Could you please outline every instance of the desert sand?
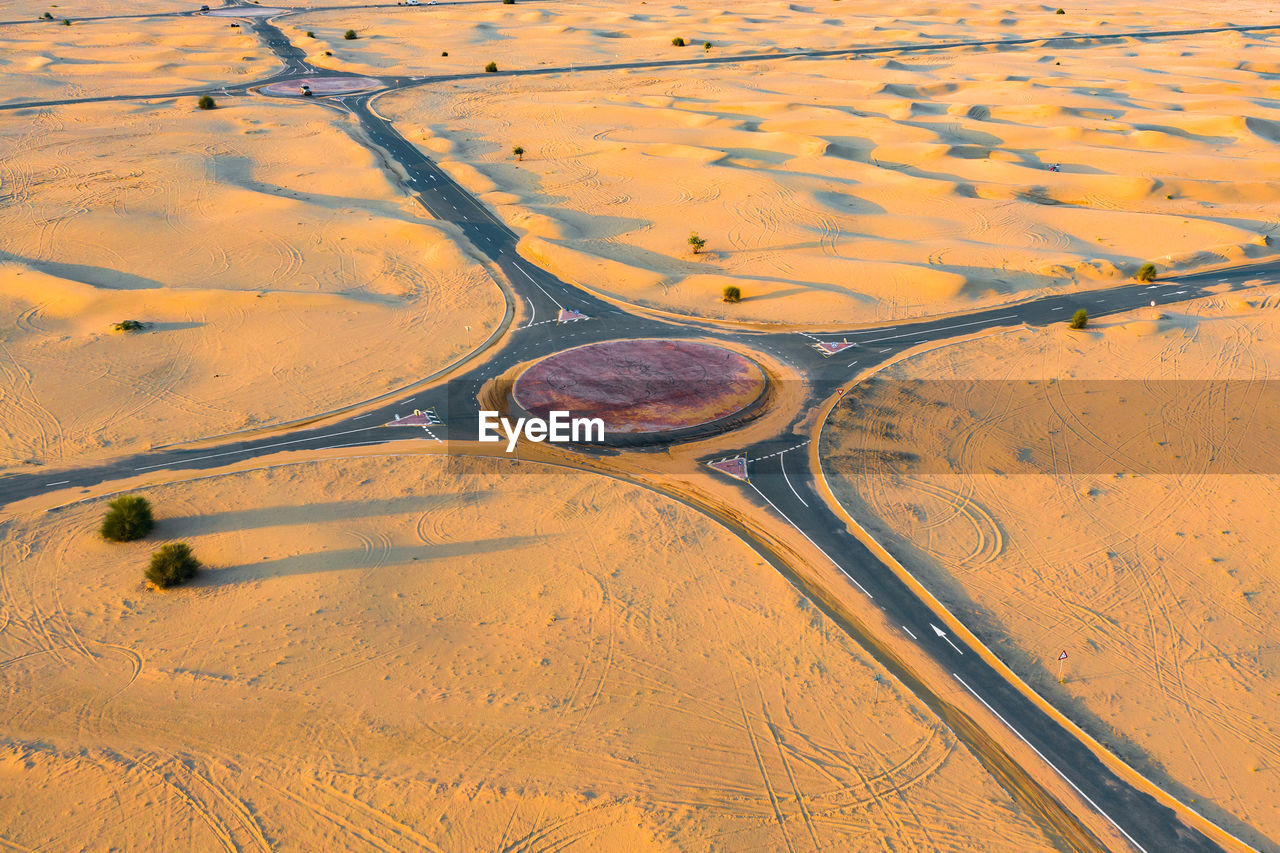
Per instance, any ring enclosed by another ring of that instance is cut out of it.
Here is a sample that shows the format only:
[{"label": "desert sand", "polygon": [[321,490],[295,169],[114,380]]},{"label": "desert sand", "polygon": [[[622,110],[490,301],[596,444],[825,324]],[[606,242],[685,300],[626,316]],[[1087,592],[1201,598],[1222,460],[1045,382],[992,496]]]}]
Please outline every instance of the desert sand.
[{"label": "desert sand", "polygon": [[[318,66],[367,73],[408,70],[429,74],[475,73],[491,60],[504,69],[576,66],[624,61],[675,59],[701,55],[708,40],[713,56],[796,50],[813,50],[971,40],[1053,36],[1077,33],[1112,33],[1143,29],[1171,29],[1255,23],[1269,11],[1266,3],[1258,0],[1209,5],[1157,5],[1132,0],[1108,4],[1105,11],[1081,7],[1059,17],[1053,5],[1002,6],[983,2],[909,2],[892,4],[779,2],[775,0],[746,0],[729,8],[660,0],[624,5],[604,0],[556,3],[538,1],[514,5],[483,3],[412,7],[316,10],[282,19],[281,24]],[[353,42],[343,37],[349,28],[360,36]],[[677,35],[686,41],[684,48],[671,44]]]},{"label": "desert sand", "polygon": [[40,16],[46,11],[58,15],[57,20],[70,17],[73,21],[82,17],[130,14],[169,14],[196,11],[201,4],[193,4],[184,0],[135,0],[129,4],[129,11],[123,12],[118,3],[106,0],[62,0],[57,5],[34,3],[29,0],[0,0],[0,18],[4,21],[36,21],[41,27]]},{"label": "desert sand", "polygon": [[[1123,756],[1246,839],[1271,850],[1280,838],[1280,636],[1275,513],[1280,512],[1274,456],[1240,439],[1258,425],[1260,434],[1275,434],[1275,380],[1280,377],[1280,292],[1273,288],[1249,295],[1231,294],[1099,321],[1079,333],[1060,326],[991,336],[908,358],[880,373],[872,390],[836,410],[825,433],[825,469],[840,500],[1029,682]],[[1012,392],[1000,400],[978,384],[997,379],[1011,390],[1046,377],[1056,379],[1051,406],[1028,406]],[[1149,435],[1179,449],[1178,471],[1133,473],[1134,466],[1154,459],[1144,448]],[[913,472],[903,452],[949,463],[951,472]],[[1105,408],[1123,397],[1130,405],[1113,430]],[[893,379],[940,380],[908,387]],[[1067,650],[1059,685],[1057,656]]]},{"label": "desert sand", "polygon": [[[0,124],[0,177],[14,201],[0,207],[0,227],[5,234],[0,275],[0,310],[17,321],[0,332],[0,361],[6,393],[0,399],[1,464],[68,464],[315,414],[365,400],[428,376],[482,343],[503,317],[503,295],[484,267],[466,255],[452,236],[400,191],[370,152],[350,137],[346,122],[315,106],[282,102],[259,104],[240,99],[207,113],[182,103],[84,105],[32,112]],[[142,333],[120,334],[112,326],[128,318],[152,324]]]},{"label": "desert sand", "polygon": [[[637,487],[582,473],[440,456],[402,456],[295,464],[148,489],[161,519],[151,542],[108,546],[95,533],[103,501],[14,519],[5,528],[0,558],[6,598],[0,707],[8,724],[0,745],[0,838],[17,848],[98,846],[266,849],[654,849],[896,849],[1024,851],[1047,849],[1038,831],[944,727],[741,542],[693,512]],[[151,547],[176,538],[190,543],[209,568],[189,588],[163,593],[144,590],[139,569]]]},{"label": "desert sand", "polygon": [[[1280,125],[1269,76],[1280,58],[1275,35],[1226,33],[1179,39],[1032,46],[1026,50],[952,52],[891,58],[803,60],[668,71],[640,70],[433,84],[384,96],[375,103],[413,140],[523,233],[522,252],[569,280],[629,302],[683,314],[758,322],[829,326],[968,310],[1056,290],[1122,283],[1148,260],[1167,273],[1273,256]],[[718,301],[724,285],[740,285],[745,299],[732,307]],[[692,230],[708,241],[705,252],[694,256],[685,241]],[[569,31],[566,50],[592,36]],[[526,149],[521,163],[511,154],[515,144]],[[539,55],[521,33],[518,44]]]},{"label": "desert sand", "polygon": [[[68,10],[62,7],[49,9],[59,20],[3,28],[0,32],[0,77],[4,82],[0,103],[16,103],[124,94],[153,94],[182,91],[218,83],[233,83],[261,78],[278,70],[281,64],[252,32],[244,27],[230,27],[228,20],[209,18],[151,18],[61,23]],[[6,116],[5,125],[14,119]]]}]

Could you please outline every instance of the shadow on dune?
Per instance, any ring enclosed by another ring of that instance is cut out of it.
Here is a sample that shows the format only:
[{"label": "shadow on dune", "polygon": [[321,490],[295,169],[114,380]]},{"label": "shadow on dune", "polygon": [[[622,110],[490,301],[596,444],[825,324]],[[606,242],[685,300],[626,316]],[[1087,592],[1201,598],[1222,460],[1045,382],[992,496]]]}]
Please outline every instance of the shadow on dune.
[{"label": "shadow on dune", "polygon": [[357,502],[338,502],[285,506],[159,519],[156,526],[168,537],[181,537],[275,527],[311,524],[421,512],[447,506],[454,508],[479,503],[487,497],[483,494],[461,495],[451,494],[419,495],[381,500],[364,500]]},{"label": "shadow on dune", "polygon": [[167,287],[164,283],[141,276],[131,274],[107,267],[41,260],[27,257],[9,252],[0,251],[0,261],[10,261],[25,265],[33,269],[53,276],[103,289],[122,290],[136,290],[159,289]]},{"label": "shadow on dune", "polygon": [[323,551],[223,568],[206,569],[193,586],[208,588],[275,578],[349,570],[378,570],[385,567],[398,566],[416,561],[422,562],[523,549],[543,541],[544,536],[513,536],[462,542],[379,548]]}]

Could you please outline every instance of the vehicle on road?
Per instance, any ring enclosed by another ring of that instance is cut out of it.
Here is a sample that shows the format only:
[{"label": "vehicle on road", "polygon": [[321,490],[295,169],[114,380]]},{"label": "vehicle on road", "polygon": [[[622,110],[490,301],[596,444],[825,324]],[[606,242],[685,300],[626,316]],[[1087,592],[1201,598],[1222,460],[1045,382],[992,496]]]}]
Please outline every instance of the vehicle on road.
[{"label": "vehicle on road", "polygon": [[308,83],[303,83],[300,87],[300,92],[301,96],[306,97],[312,97],[313,95],[312,91]]}]

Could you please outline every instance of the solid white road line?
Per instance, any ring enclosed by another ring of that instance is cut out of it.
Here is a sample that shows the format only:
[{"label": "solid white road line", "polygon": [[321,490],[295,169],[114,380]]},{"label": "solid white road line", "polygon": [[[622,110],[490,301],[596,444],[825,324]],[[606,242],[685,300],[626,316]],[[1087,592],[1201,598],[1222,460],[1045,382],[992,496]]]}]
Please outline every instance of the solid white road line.
[{"label": "solid white road line", "polygon": [[70,482],[70,480],[61,480],[63,481],[58,481],[47,483],[46,486],[53,486],[65,484]]},{"label": "solid white road line", "polygon": [[559,308],[563,311],[563,306],[556,300],[534,279],[530,273],[525,270],[520,264],[514,264],[523,274]]},{"label": "solid white road line", "polygon": [[[308,441],[312,441],[381,428],[381,425],[373,426],[335,433],[287,441],[255,448],[249,448],[212,454],[180,460],[177,464],[181,464],[213,458],[244,453],[249,453]],[[163,467],[173,463],[159,463],[140,467],[133,470],[140,471]]]},{"label": "solid white road line", "polygon": [[902,626],[904,631],[914,640],[918,640],[918,638],[910,629],[905,626]]},{"label": "solid white road line", "polygon": [[807,508],[808,506],[807,502],[800,496],[787,475],[785,469],[785,451],[779,455],[779,464],[785,481],[793,493],[802,504]]},{"label": "solid white road line", "polygon": [[919,329],[892,336],[864,341],[860,341],[860,343],[868,344],[897,339],[914,335],[945,331],[960,328],[987,323],[992,323],[1006,319],[1016,319],[1018,315],[1008,315],[987,320],[981,320],[933,329]]},{"label": "solid white road line", "polygon": [[797,525],[784,513],[762,492],[752,483],[747,482],[750,486],[782,517],[789,523],[808,541],[843,573],[870,599],[874,598],[852,575],[833,559]]},{"label": "solid white road line", "polygon": [[1007,727],[1029,747],[1065,781],[1074,790],[1092,807],[1117,829],[1135,848],[1143,853],[1147,853],[1146,849],[1135,840],[1113,819],[1067,777],[1015,728],[975,691],[957,674],[953,673],[954,677],[964,686],[966,690],[976,698]]}]

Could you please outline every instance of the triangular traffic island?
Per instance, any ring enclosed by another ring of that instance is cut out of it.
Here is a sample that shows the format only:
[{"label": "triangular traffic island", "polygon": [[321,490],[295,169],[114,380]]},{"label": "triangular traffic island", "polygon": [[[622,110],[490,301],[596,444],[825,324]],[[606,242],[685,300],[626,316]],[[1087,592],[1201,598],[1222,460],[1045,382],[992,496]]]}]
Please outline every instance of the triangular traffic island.
[{"label": "triangular traffic island", "polygon": [[710,467],[733,478],[744,482],[748,481],[747,466],[747,461],[745,456],[741,455],[740,456],[723,459],[707,463]]},{"label": "triangular traffic island", "polygon": [[433,409],[423,411],[414,409],[413,414],[402,417],[398,415],[391,421],[383,425],[389,427],[424,427],[440,425],[442,422]]},{"label": "triangular traffic island", "polygon": [[826,357],[833,355],[855,346],[855,343],[846,341],[833,342],[827,341],[818,341],[812,345]]},{"label": "triangular traffic island", "polygon": [[575,310],[562,308],[559,313],[557,318],[557,322],[562,323],[580,320],[589,319],[587,316]]}]

